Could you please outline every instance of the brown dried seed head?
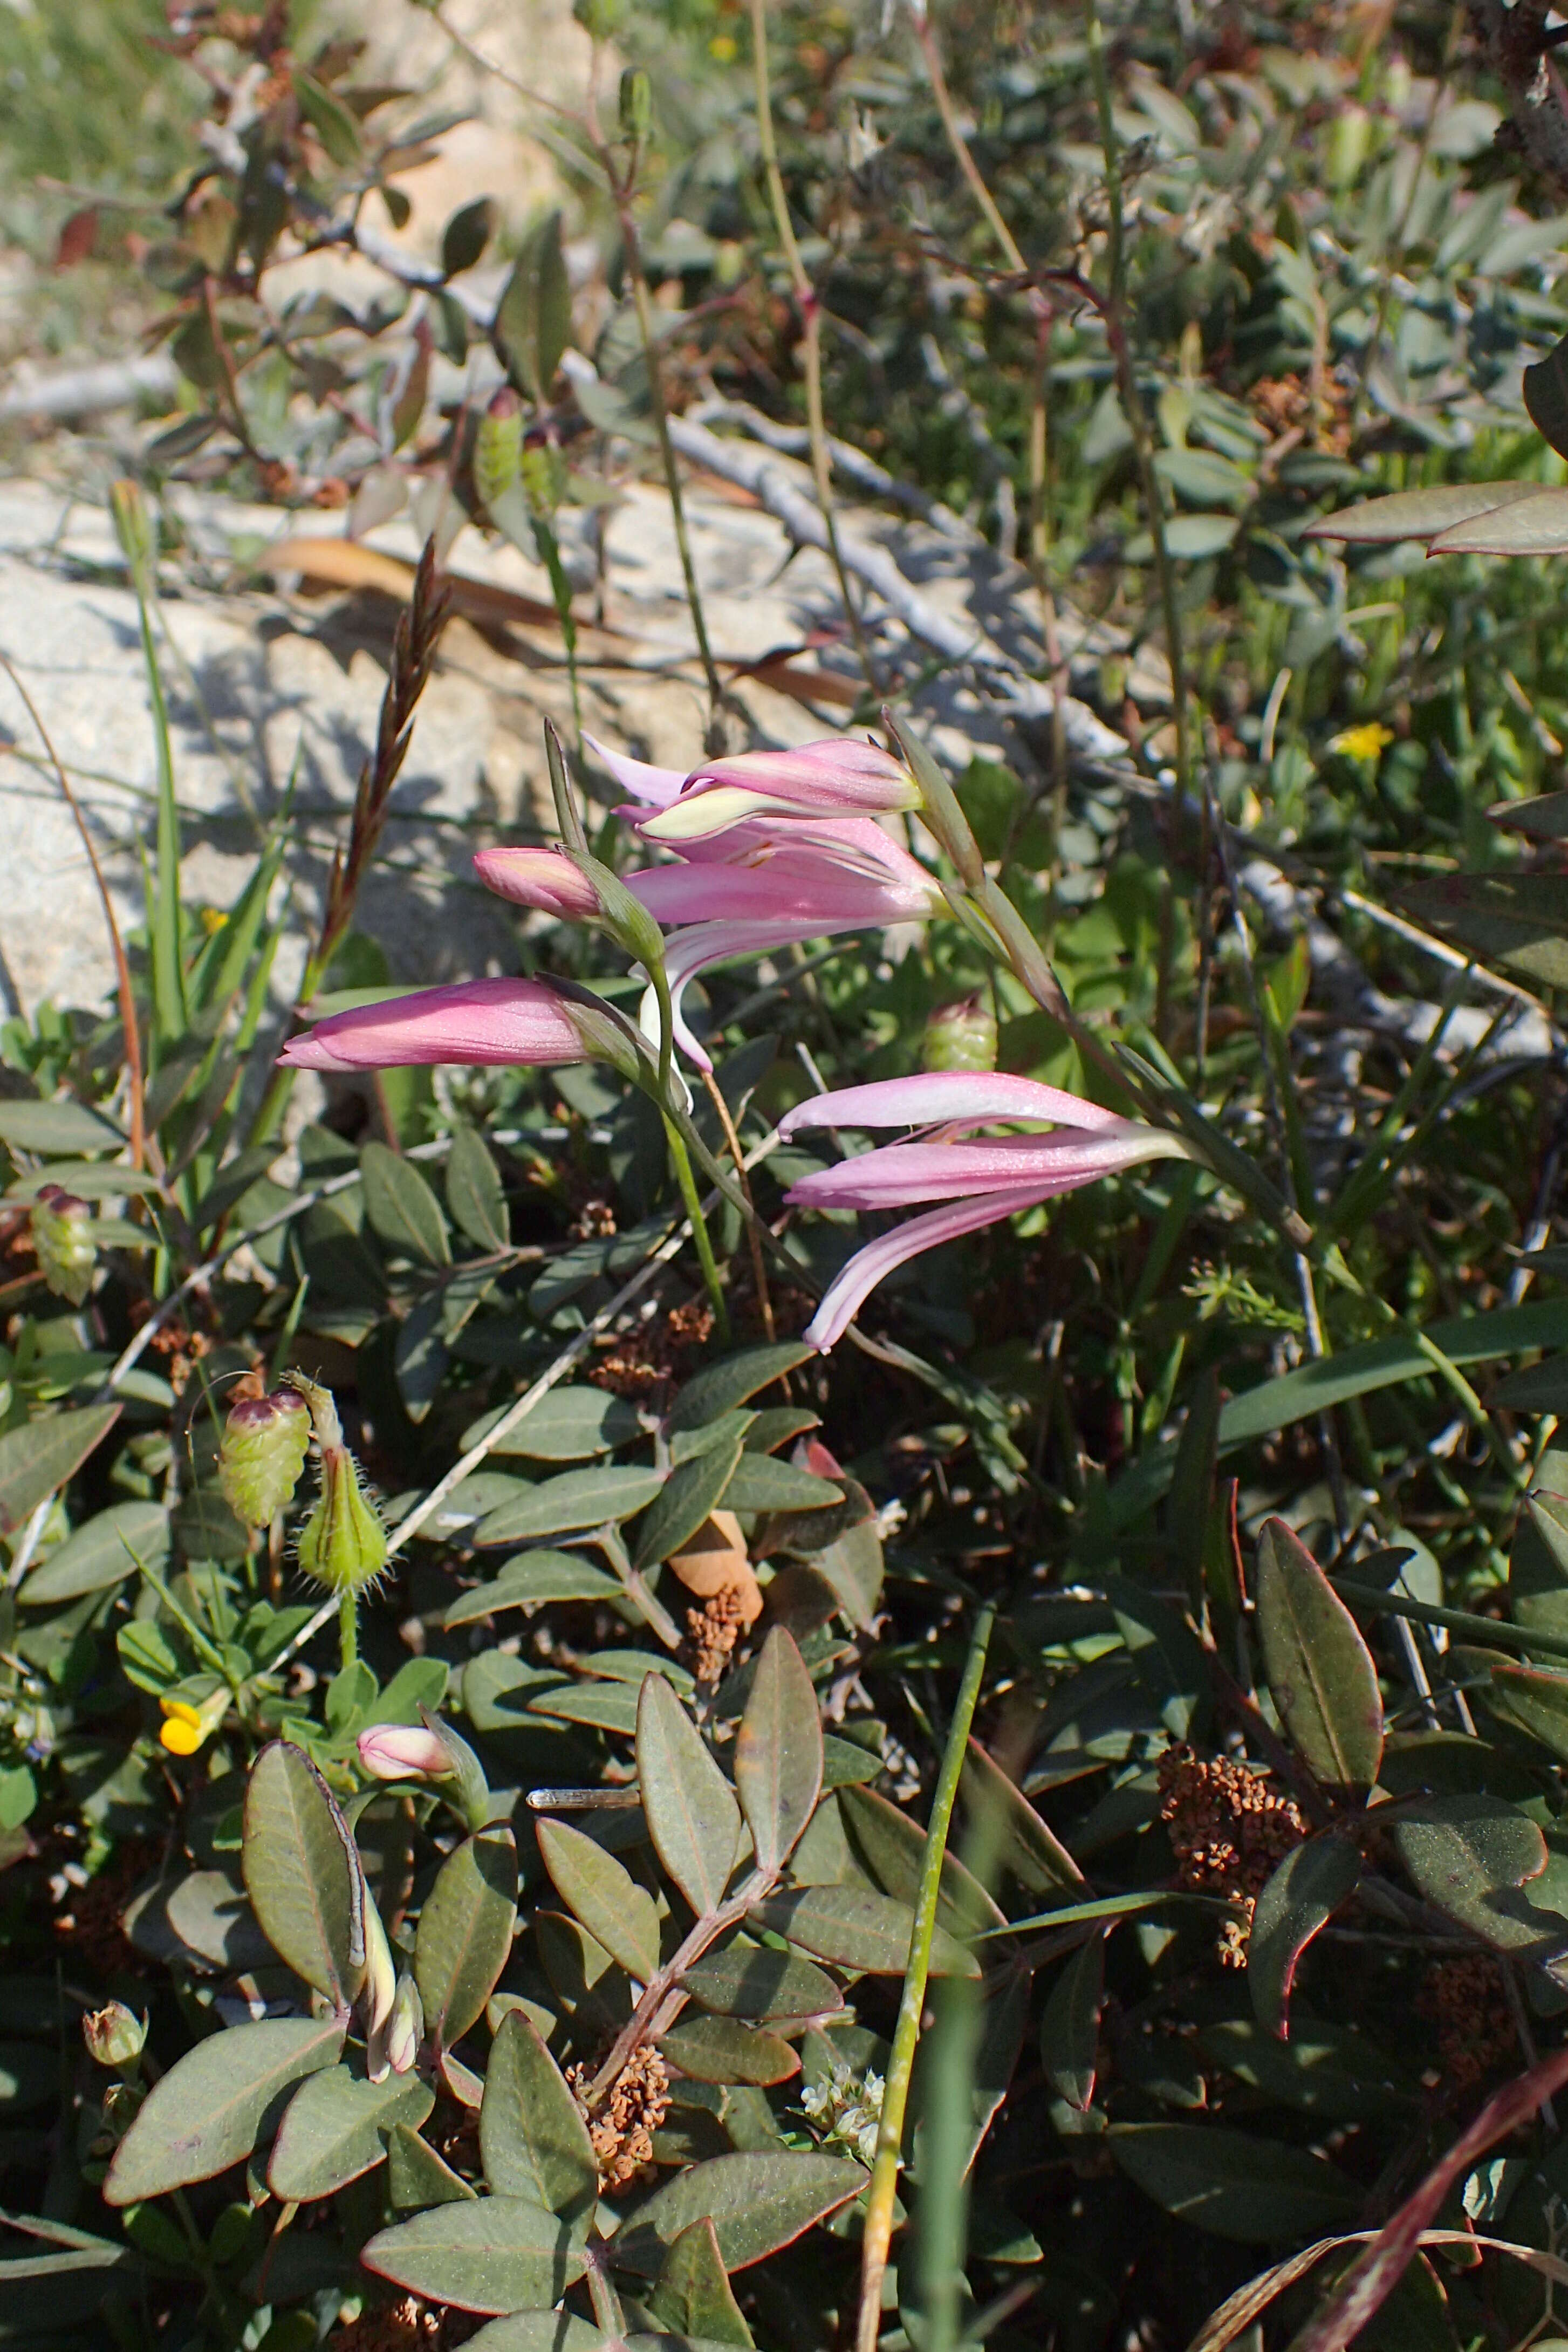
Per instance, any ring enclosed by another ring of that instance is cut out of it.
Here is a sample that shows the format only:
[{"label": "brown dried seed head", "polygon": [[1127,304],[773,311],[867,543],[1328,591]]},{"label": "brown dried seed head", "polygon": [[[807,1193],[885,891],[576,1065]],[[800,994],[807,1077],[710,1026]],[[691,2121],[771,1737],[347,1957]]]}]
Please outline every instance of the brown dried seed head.
[{"label": "brown dried seed head", "polygon": [[1307,1824],[1297,1805],[1245,1765],[1229,1759],[1200,1759],[1187,1747],[1169,1748],[1160,1761],[1161,1817],[1166,1823],[1177,1865],[1177,1881],[1184,1888],[1222,1895],[1244,1908],[1247,1922],[1228,1921],[1219,1932],[1218,1953],[1223,1966],[1244,1966],[1252,1910],[1258,1896],[1280,1863],[1307,1835]]},{"label": "brown dried seed head", "polygon": [[[634,2052],[597,2115],[588,2118],[590,2136],[599,2167],[601,2186],[608,2190],[623,2188],[646,2176],[653,2161],[653,2136],[661,2125],[670,2105],[668,2072],[660,2054],[646,2044]],[[586,2065],[575,2065],[568,2069],[567,2081],[581,2101],[592,2074]]]}]

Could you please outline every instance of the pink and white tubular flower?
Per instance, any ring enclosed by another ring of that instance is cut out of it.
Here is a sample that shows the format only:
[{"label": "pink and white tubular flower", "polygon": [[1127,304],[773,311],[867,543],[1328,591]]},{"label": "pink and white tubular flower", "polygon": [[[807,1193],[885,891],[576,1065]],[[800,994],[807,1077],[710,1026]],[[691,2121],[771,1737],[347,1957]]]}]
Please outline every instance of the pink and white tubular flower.
[{"label": "pink and white tubular flower", "polygon": [[377,1726],[360,1733],[356,1745],[361,1769],[375,1780],[392,1780],[415,1777],[449,1775],[453,1769],[451,1759],[440,1737],[428,1729],[400,1726]]},{"label": "pink and white tubular flower", "polygon": [[[824,1209],[884,1210],[934,1202],[945,1204],[878,1237],[853,1255],[832,1283],[803,1336],[822,1353],[834,1347],[872,1290],[899,1265],[927,1250],[1145,1160],[1193,1156],[1183,1139],[1040,1083],[1000,1073],[933,1073],[837,1090],[795,1107],[779,1124],[785,1138],[814,1127],[909,1127],[921,1131],[911,1139],[881,1146],[802,1178],[785,1196],[791,1204]],[[1002,1122],[1051,1122],[1052,1132],[977,1137],[973,1131]]]},{"label": "pink and white tubular flower", "polygon": [[553,1066],[584,1060],[586,1048],[568,1003],[543,981],[493,978],[417,991],[332,1015],[287,1042],[278,1058],[285,1066],[327,1072],[354,1072],[402,1066],[447,1064]]},{"label": "pink and white tubular flower", "polygon": [[919,792],[911,774],[898,761],[873,744],[850,738],[830,738],[790,751],[744,753],[714,761],[684,774],[628,758],[584,738],[626,790],[655,814],[638,819],[638,829],[648,838],[676,845],[709,838],[754,815],[841,817],[911,809],[919,805]]}]

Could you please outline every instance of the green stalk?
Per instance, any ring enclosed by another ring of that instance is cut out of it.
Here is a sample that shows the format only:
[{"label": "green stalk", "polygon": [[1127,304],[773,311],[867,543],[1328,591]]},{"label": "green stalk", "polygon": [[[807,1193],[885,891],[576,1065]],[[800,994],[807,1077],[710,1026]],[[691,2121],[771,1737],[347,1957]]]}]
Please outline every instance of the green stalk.
[{"label": "green stalk", "polygon": [[340,1596],[339,1607],[340,1664],[345,1670],[356,1663],[359,1655],[357,1635],[357,1593],[346,1589]]},{"label": "green stalk", "polygon": [[727,1345],[731,1336],[727,1307],[724,1296],[721,1278],[685,1143],[673,1118],[665,1111],[664,1120],[668,1149],[692,1231],[720,1339]]},{"label": "green stalk", "polygon": [[881,2322],[882,2293],[891,2240],[905,2112],[926,1992],[942,1869],[967,1741],[977,1702],[995,1613],[995,1603],[987,1603],[977,1621],[949,1730],[927,1829],[909,1953],[884,2091],[864,2223],[856,2352],[875,2352]]}]

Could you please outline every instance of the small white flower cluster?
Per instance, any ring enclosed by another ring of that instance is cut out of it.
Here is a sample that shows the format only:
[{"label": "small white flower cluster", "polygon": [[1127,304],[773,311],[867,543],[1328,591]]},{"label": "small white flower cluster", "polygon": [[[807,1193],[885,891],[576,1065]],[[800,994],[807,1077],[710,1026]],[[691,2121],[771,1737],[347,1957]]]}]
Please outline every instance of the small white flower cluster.
[{"label": "small white flower cluster", "polygon": [[860,2162],[869,2168],[874,2158],[884,2086],[883,2077],[869,2070],[862,2078],[845,2062],[836,2062],[827,2080],[807,2087],[801,2095],[801,2108],[819,2131],[823,2147],[839,2146],[853,2153]]}]

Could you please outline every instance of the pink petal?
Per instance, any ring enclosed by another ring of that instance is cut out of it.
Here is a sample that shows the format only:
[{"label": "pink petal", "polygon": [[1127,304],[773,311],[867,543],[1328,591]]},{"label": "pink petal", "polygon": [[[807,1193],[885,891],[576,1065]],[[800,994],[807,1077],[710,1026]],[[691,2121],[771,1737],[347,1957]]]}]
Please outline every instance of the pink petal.
[{"label": "pink petal", "polygon": [[[672,994],[674,1041],[698,1069],[711,1069],[713,1061],[685,1024],[681,1003],[685,986],[699,973],[727,961],[766,952],[774,948],[821,936],[837,927],[813,916],[809,919],[760,919],[695,923],[674,932],[666,942],[665,967]],[[643,997],[639,1021],[644,1035],[657,1043],[657,1012],[651,989]],[[857,916],[851,928],[868,919]]]},{"label": "pink petal", "polygon": [[772,919],[817,922],[819,930],[926,919],[935,911],[936,886],[923,874],[916,887],[902,878],[819,855],[785,852],[748,864],[710,863],[674,864],[627,876],[628,883],[645,908],[664,926],[701,921]]},{"label": "pink petal", "polygon": [[828,1126],[924,1126],[953,1122],[975,1126],[999,1120],[1046,1120],[1082,1129],[1119,1129],[1130,1123],[1095,1104],[1036,1081],[1002,1073],[921,1073],[899,1079],[874,1082],[812,1097],[790,1109],[779,1125],[786,1138],[806,1128]]},{"label": "pink petal", "polygon": [[476,853],[473,863],[486,887],[517,904],[538,908],[566,920],[589,920],[600,912],[600,899],[591,883],[560,849],[550,847],[495,847]]},{"label": "pink petal", "polygon": [[1037,1204],[1042,1196],[1040,1187],[1026,1186],[947,1205],[906,1222],[862,1248],[848,1262],[827,1291],[803,1336],[821,1352],[828,1352],[843,1334],[870,1292],[892,1272],[915,1255]]},{"label": "pink petal", "polygon": [[581,740],[591,747],[625,791],[632,794],[635,799],[663,809],[674,800],[687,779],[682,772],[659,767],[615,751],[585,732]]},{"label": "pink petal", "polygon": [[912,1205],[919,1202],[967,1198],[1033,1183],[1043,1195],[1077,1188],[1166,1152],[1167,1139],[1160,1130],[1124,1121],[1123,1134],[1062,1129],[1048,1137],[1015,1137],[981,1142],[917,1143],[881,1147],[802,1178],[785,1196],[792,1204],[820,1208],[885,1209]]},{"label": "pink petal", "polygon": [[544,982],[498,977],[421,991],[333,1015],[288,1043],[278,1059],[287,1066],[345,1072],[412,1065],[458,1064],[553,1066],[585,1059],[581,1040],[563,1000]]}]

